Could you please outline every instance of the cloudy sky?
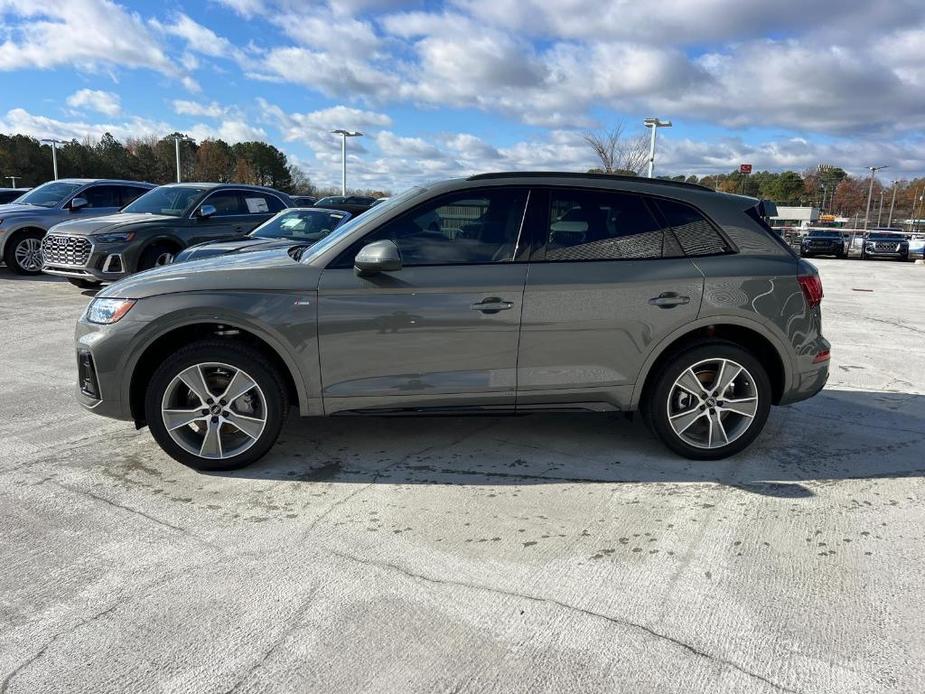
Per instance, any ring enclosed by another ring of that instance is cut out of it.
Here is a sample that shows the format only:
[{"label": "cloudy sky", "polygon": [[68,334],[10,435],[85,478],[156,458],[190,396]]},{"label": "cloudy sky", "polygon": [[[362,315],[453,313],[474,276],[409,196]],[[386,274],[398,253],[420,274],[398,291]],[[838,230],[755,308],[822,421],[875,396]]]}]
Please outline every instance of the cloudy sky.
[{"label": "cloudy sky", "polygon": [[595,164],[582,133],[623,121],[631,131],[649,114],[673,120],[673,129],[660,131],[659,174],[726,172],[742,161],[760,168],[800,170],[823,161],[860,172],[868,164],[891,164],[889,179],[925,175],[925,3],[921,0],[660,0],[448,0],[444,2],[402,2],[398,0],[167,0],[143,2],[99,0],[0,0],[0,131],[69,138],[111,132],[117,137],[183,130],[198,139],[218,136],[230,142],[260,138],[278,145],[319,184],[339,181],[339,140],[327,131],[339,127],[362,130],[367,136],[351,141],[350,185],[398,189],[418,181],[491,170],[530,169],[584,170]]}]

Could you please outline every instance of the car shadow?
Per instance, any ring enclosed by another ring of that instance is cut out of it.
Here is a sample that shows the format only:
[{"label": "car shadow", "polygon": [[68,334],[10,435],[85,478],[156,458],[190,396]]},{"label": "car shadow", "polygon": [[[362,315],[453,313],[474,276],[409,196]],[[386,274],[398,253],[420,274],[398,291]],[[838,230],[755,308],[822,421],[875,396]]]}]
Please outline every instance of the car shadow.
[{"label": "car shadow", "polygon": [[294,411],[277,444],[263,460],[243,470],[210,474],[244,478],[365,485],[369,484],[504,485],[563,484],[716,483],[767,496],[797,499],[814,496],[813,487],[838,479],[916,477],[925,475],[922,444],[925,439],[925,396],[906,393],[826,390],[813,399],[790,407],[773,408],[765,431],[752,446],[736,456],[720,461],[691,461],[671,454],[639,421],[612,414],[537,414],[519,417],[480,416],[466,417],[364,417],[298,418]]},{"label": "car shadow", "polygon": [[34,275],[24,275],[15,273],[4,265],[0,265],[0,270],[3,274],[3,281],[18,281],[52,283],[62,283],[67,281],[64,277],[44,274]]}]

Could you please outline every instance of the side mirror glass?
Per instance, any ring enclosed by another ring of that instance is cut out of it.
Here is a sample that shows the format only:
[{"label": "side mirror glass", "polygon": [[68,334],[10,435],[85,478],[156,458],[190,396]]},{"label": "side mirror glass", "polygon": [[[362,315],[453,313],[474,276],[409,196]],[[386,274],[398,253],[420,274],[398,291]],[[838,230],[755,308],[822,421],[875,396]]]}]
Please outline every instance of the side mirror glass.
[{"label": "side mirror glass", "polygon": [[204,204],[198,209],[197,213],[197,217],[204,218],[208,218],[216,214],[217,210],[213,205],[209,204]]},{"label": "side mirror glass", "polygon": [[69,208],[73,211],[75,211],[87,206],[89,204],[87,199],[79,196],[72,199],[69,204]]},{"label": "side mirror glass", "polygon": [[358,275],[365,276],[372,275],[383,272],[392,272],[400,270],[402,266],[400,251],[396,244],[389,240],[382,240],[368,244],[361,249],[355,258],[355,270]]}]

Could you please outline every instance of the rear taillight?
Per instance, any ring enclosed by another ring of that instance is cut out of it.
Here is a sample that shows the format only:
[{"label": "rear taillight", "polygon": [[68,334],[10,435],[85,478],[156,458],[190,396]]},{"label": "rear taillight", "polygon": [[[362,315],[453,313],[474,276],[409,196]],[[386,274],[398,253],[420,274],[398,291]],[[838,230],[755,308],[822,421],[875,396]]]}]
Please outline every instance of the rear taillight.
[{"label": "rear taillight", "polygon": [[821,279],[817,274],[801,275],[797,278],[809,307],[812,308],[819,305],[824,295]]}]

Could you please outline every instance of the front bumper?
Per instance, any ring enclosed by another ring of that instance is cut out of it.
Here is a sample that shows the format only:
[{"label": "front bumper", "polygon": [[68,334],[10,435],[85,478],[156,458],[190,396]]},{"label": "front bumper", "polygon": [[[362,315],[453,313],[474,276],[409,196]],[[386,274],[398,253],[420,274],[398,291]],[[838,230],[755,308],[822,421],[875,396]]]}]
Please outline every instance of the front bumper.
[{"label": "front bumper", "polygon": [[[71,258],[63,257],[59,254],[46,251],[46,258],[42,269],[44,273],[54,275],[100,283],[112,283],[131,273],[127,272],[131,260],[126,257],[126,243],[112,243],[108,244],[94,243],[92,237],[89,237],[90,249],[85,260],[81,259],[76,262],[71,262]],[[63,235],[48,235],[59,238]]]},{"label": "front bumper", "polygon": [[[83,317],[78,321],[75,332],[75,343],[78,366],[78,382],[76,388],[76,399],[86,409],[100,415],[123,420],[133,420],[130,399],[130,372],[128,364],[137,335],[147,326],[147,322],[129,320],[128,316],[111,325],[101,325],[90,323]],[[88,387],[87,379],[93,379],[93,383]],[[87,361],[93,366],[88,371]]]}]

